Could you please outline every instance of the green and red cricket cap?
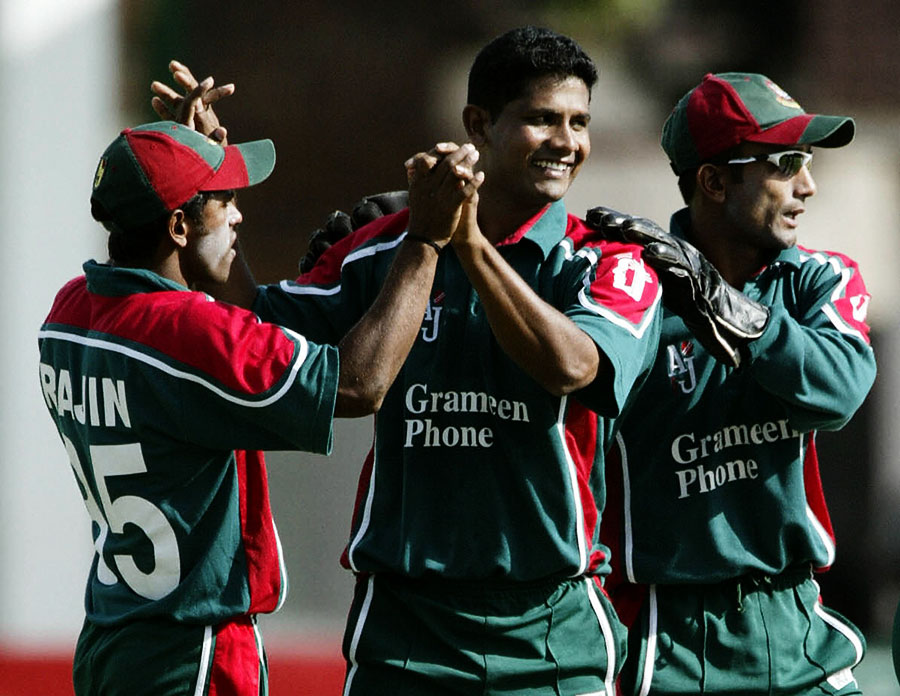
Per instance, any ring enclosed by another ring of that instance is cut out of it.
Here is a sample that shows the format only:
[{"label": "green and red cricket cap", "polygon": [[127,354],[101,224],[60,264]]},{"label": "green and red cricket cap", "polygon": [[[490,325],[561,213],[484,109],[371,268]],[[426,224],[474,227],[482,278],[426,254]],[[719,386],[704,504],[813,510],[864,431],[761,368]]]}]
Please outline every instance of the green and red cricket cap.
[{"label": "green and red cricket cap", "polygon": [[262,182],[272,173],[276,161],[273,142],[268,139],[224,146],[189,128],[171,121],[162,121],[125,129],[103,152],[94,177],[91,200],[99,203],[119,226],[129,230],[147,224],[184,204],[199,192],[241,189]]},{"label": "green and red cricket cap", "polygon": [[728,72],[705,75],[700,84],[688,92],[677,104],[663,126],[661,144],[676,174],[692,169],[745,141],[787,146],[812,145],[823,147],[840,147],[849,143],[855,135],[855,124],[851,117],[809,114],[784,90],[764,75],[753,73]]}]

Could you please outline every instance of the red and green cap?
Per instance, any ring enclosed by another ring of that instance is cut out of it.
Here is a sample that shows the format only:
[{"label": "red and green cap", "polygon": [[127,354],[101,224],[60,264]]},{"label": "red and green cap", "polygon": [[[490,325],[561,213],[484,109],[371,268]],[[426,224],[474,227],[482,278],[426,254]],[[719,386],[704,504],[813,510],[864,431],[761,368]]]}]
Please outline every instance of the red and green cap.
[{"label": "red and green cap", "polygon": [[661,143],[676,174],[692,169],[745,141],[789,146],[812,145],[823,147],[840,147],[849,143],[855,135],[855,124],[851,117],[809,114],[785,91],[763,74],[729,72],[705,75],[701,83],[686,94],[677,104],[663,126]]},{"label": "red and green cap", "polygon": [[262,182],[272,173],[276,161],[273,142],[268,139],[224,146],[189,128],[171,121],[162,121],[126,129],[107,147],[100,160],[94,177],[91,201],[99,203],[118,225],[127,230],[147,224],[184,204],[199,192],[241,189]]}]

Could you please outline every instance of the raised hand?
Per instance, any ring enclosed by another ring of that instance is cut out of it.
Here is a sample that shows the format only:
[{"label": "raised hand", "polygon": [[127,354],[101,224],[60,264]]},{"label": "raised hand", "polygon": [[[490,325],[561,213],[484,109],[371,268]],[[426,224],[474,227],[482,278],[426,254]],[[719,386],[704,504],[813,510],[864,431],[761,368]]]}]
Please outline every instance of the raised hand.
[{"label": "raised hand", "polygon": [[405,164],[409,186],[409,201],[410,213],[409,234],[411,238],[426,239],[441,247],[450,241],[459,223],[463,203],[474,196],[484,179],[484,172],[474,172],[474,166],[478,159],[478,151],[471,143],[460,146],[450,142],[437,144],[432,150],[414,155]]},{"label": "raised hand", "polygon": [[232,95],[236,89],[232,83],[216,87],[212,76],[198,82],[188,67],[173,59],[169,64],[169,69],[175,82],[185,91],[181,94],[164,83],[157,81],[151,82],[151,90],[155,95],[151,100],[151,105],[155,112],[163,119],[176,121],[194,129],[223,144],[227,144],[227,129],[221,125],[212,105],[224,97]]}]

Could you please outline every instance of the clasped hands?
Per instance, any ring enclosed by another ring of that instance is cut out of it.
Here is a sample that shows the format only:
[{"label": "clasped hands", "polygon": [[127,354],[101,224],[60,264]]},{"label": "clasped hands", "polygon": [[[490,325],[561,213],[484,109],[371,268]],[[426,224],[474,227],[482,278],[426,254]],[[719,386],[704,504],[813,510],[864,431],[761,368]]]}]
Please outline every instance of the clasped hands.
[{"label": "clasped hands", "polygon": [[480,152],[470,143],[460,145],[450,142],[441,142],[427,152],[420,152],[405,161],[409,191],[409,206],[410,210],[409,233],[410,237],[429,239],[442,247],[451,241],[458,243],[471,240],[474,235],[479,235],[477,216],[478,190],[484,180],[484,172],[474,170]]}]

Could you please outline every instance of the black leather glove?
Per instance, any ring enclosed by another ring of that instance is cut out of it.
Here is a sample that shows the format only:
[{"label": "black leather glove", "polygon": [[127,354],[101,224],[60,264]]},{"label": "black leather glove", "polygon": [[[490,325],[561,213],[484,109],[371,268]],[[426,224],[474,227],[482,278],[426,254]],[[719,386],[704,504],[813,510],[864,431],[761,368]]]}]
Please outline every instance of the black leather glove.
[{"label": "black leather glove", "polygon": [[767,324],[770,312],[766,306],[752,300],[726,282],[712,264],[693,245],[666,232],[651,220],[628,216],[608,208],[598,207],[587,211],[586,222],[606,238],[638,244],[644,247],[642,258],[657,271],[663,286],[663,300],[667,307],[680,316],[694,335],[715,358],[736,369],[746,355],[746,345],[761,335]]},{"label": "black leather glove", "polygon": [[323,226],[313,231],[309,237],[307,254],[299,261],[299,270],[301,274],[311,270],[320,256],[333,244],[357,229],[384,215],[395,213],[408,206],[408,191],[402,190],[382,193],[365,197],[355,204],[350,215],[337,210],[329,214]]}]

